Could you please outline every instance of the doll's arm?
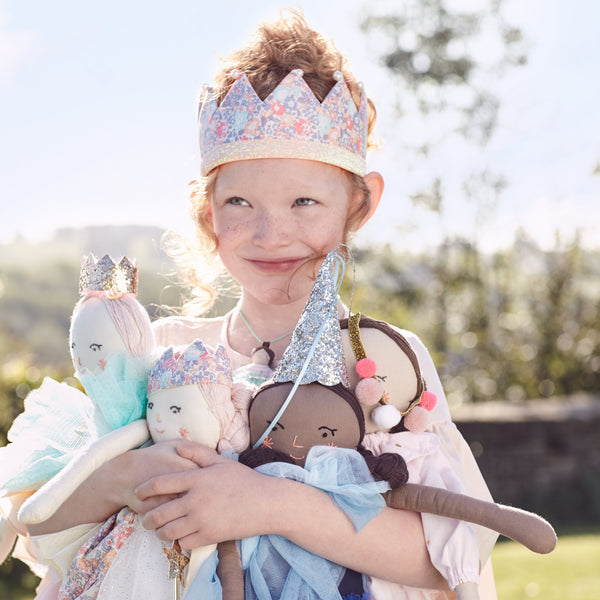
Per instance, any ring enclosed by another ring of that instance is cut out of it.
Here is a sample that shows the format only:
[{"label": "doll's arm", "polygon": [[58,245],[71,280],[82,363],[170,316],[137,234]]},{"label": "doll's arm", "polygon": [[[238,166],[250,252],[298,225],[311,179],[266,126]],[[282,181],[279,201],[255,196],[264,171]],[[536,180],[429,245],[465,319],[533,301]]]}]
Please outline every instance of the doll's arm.
[{"label": "doll's arm", "polygon": [[150,439],[145,419],[139,419],[100,438],[84,450],[59,473],[45,484],[30,498],[22,506],[18,515],[20,521],[26,524],[38,524],[49,519],[69,496],[97,469],[106,462],[127,451],[140,446]]},{"label": "doll's arm", "polygon": [[466,495],[454,493],[444,489],[414,484],[407,484],[386,494],[388,505],[395,508],[424,512],[475,523],[493,530],[522,544],[532,551],[543,554],[551,552],[556,546],[556,533],[550,524],[540,516],[520,509],[477,499]]}]

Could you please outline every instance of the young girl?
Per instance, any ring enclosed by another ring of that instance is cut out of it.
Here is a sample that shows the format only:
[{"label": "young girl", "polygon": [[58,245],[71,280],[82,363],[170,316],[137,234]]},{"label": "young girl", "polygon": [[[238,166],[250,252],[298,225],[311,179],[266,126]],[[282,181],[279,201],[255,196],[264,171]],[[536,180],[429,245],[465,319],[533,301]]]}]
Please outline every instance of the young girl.
[{"label": "young girl", "polygon": [[[375,109],[335,48],[307,26],[301,14],[260,26],[253,41],[227,59],[216,77],[214,88],[205,92],[200,111],[201,176],[192,193],[193,218],[198,232],[198,252],[187,252],[184,270],[205,310],[215,294],[206,284],[199,285],[206,260],[218,257],[242,291],[236,308],[221,318],[172,317],[156,322],[155,333],[159,345],[183,345],[199,338],[209,345],[225,345],[234,370],[250,365],[253,350],[259,346],[271,349],[276,367],[304,307],[322,261],[326,254],[365,224],[376,209],[384,189],[380,174],[366,172],[366,153],[375,120]],[[106,464],[85,481],[49,521],[32,529],[37,532],[54,531],[86,522],[100,522],[126,505],[144,516],[144,524],[167,540],[178,540],[182,548],[193,548],[221,541],[276,533],[313,553],[355,571],[416,587],[445,590],[448,586],[429,561],[420,517],[416,513],[385,508],[359,532],[323,491],[285,478],[269,477],[193,443],[179,441],[128,452]],[[466,444],[449,420],[444,395],[429,354],[415,336],[410,336],[429,388],[437,396],[445,449],[460,471],[468,494],[489,499],[486,487]],[[481,586],[481,598],[495,598],[492,580]],[[491,549],[486,543],[479,549],[484,563]],[[338,302],[338,317],[348,317],[348,309]]]}]

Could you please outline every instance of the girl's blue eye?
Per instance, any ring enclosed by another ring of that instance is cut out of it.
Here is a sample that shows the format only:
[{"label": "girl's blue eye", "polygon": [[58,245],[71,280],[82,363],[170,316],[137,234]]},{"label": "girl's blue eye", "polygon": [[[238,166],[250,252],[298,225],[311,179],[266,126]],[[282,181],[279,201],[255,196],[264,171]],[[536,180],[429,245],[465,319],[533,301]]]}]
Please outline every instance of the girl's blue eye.
[{"label": "girl's blue eye", "polygon": [[300,198],[296,199],[295,204],[298,206],[306,206],[311,205],[316,203],[315,200],[308,198]]},{"label": "girl's blue eye", "polygon": [[226,203],[239,206],[243,206],[248,205],[247,201],[240,197],[231,197]]}]

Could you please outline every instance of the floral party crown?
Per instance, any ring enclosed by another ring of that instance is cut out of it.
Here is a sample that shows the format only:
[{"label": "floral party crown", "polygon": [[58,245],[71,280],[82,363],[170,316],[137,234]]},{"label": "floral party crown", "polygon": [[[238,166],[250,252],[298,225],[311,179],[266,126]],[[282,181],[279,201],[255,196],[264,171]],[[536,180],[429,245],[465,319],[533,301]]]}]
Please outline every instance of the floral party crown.
[{"label": "floral party crown", "polygon": [[232,372],[229,359],[224,347],[220,345],[214,350],[204,345],[202,341],[197,339],[180,352],[170,346],[154,363],[148,377],[148,396],[158,391],[193,384],[212,384],[231,385]]},{"label": "floral party crown", "polygon": [[233,73],[238,77],[219,106],[212,89],[207,89],[199,112],[201,164],[201,175],[205,175],[218,165],[238,160],[266,158],[296,158],[313,160],[337,166],[362,176],[366,170],[366,156],[368,127],[367,100],[365,92],[361,90],[360,104],[357,108],[341,72],[334,72],[335,84],[321,104],[305,81],[301,68],[290,72],[264,101],[259,98],[245,74]]},{"label": "floral party crown", "polygon": [[128,293],[136,294],[137,290],[137,265],[124,256],[117,265],[109,255],[105,255],[99,260],[92,254],[83,257],[79,281],[79,291],[81,295],[91,291],[103,291],[110,295],[117,296]]}]

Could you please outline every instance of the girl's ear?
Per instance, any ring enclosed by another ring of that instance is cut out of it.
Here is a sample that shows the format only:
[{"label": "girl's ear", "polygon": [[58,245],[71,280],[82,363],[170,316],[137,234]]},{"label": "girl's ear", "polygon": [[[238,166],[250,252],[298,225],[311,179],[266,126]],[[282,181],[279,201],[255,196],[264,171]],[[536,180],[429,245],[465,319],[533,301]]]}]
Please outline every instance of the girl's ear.
[{"label": "girl's ear", "polygon": [[366,174],[363,179],[370,193],[369,208],[367,212],[358,225],[357,230],[364,226],[373,215],[375,212],[378,206],[382,196],[384,188],[384,182],[383,178],[379,172],[372,171]]}]

